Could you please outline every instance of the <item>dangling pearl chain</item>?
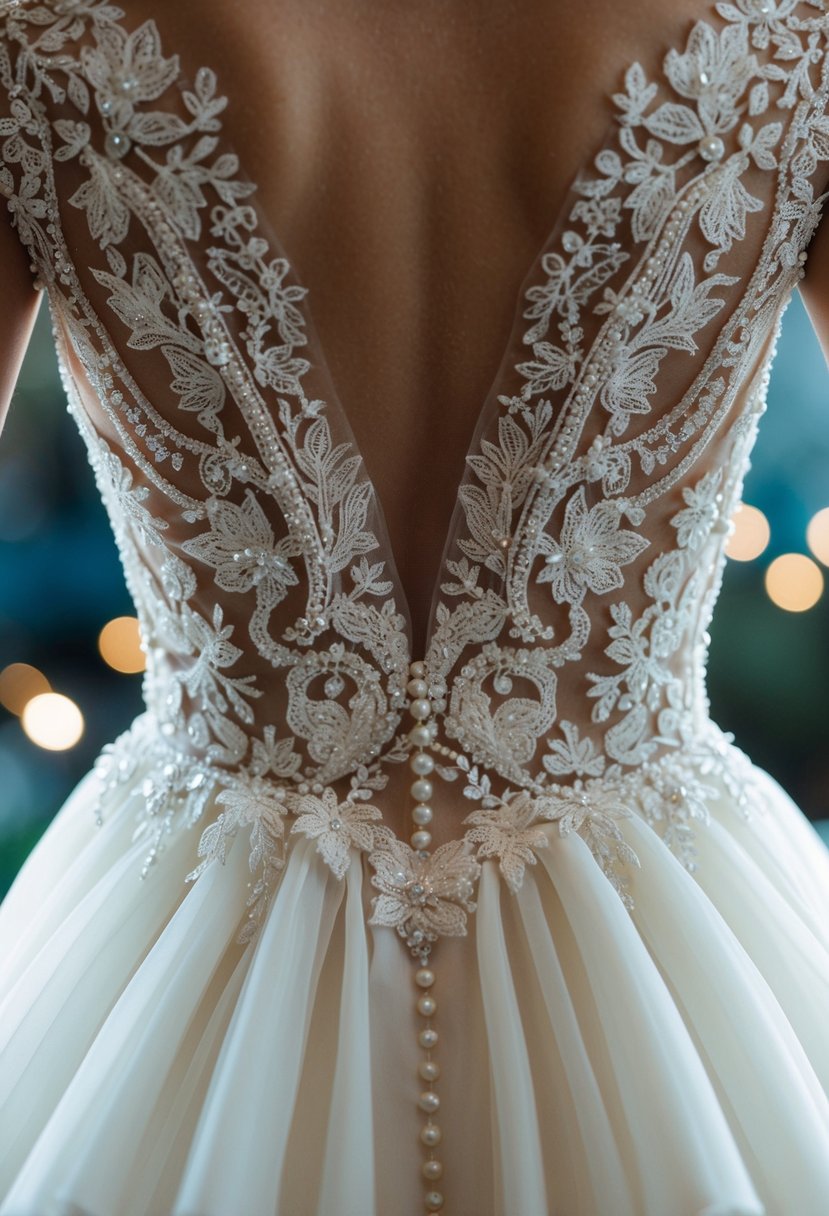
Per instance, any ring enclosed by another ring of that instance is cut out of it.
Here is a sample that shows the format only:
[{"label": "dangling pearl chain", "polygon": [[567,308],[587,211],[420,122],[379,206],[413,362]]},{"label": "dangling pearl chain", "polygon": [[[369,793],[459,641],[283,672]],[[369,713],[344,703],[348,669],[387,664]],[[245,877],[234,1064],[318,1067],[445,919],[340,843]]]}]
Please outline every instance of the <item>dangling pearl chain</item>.
[{"label": "dangling pearl chain", "polygon": [[[442,1139],[442,1131],[434,1117],[440,1109],[440,1099],[435,1087],[440,1075],[440,1066],[432,1057],[440,1037],[432,1024],[438,1004],[433,994],[435,975],[429,964],[433,943],[423,940],[411,947],[417,966],[414,977],[417,990],[416,1009],[423,1021],[417,1040],[424,1053],[418,1067],[419,1082],[426,1083],[418,1098],[419,1108],[427,1117],[421,1129],[420,1140],[427,1154],[420,1169],[427,1189],[424,1195],[425,1211],[430,1214],[444,1211],[444,1196],[434,1187],[443,1175],[443,1165],[434,1152]],[[436,728],[429,721],[433,708],[446,707],[439,697],[434,706],[429,699],[425,665],[421,660],[411,663],[407,690],[412,699],[408,710],[416,721],[408,736],[415,749],[408,763],[415,777],[410,789],[416,805],[412,809],[413,829],[410,841],[412,847],[425,860],[433,839],[429,828],[434,816],[430,803],[434,786],[429,778],[436,765],[427,748],[457,759],[457,753],[435,742]],[[426,893],[413,888],[413,894],[421,896]]]}]

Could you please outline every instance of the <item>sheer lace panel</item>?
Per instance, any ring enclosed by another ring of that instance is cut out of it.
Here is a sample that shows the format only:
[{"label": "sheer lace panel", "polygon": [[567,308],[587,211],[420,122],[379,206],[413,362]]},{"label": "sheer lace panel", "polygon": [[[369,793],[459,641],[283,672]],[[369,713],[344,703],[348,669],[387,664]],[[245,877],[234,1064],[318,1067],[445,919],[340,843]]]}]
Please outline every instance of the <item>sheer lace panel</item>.
[{"label": "sheer lace panel", "polygon": [[[705,635],[764,390],[779,317],[796,283],[821,210],[829,137],[826,109],[826,16],[819,0],[742,0],[718,4],[651,81],[636,63],[621,74],[612,133],[574,187],[530,273],[498,381],[472,438],[433,603],[424,665],[442,737],[458,746],[471,797],[485,800],[469,837],[492,852],[491,815],[555,818],[562,787],[612,781],[694,739],[703,727]],[[69,395],[108,506],[148,648],[147,703],[169,744],[217,769],[243,774],[276,824],[285,805],[328,822],[342,804],[330,791],[348,782],[363,801],[385,785],[384,767],[412,749],[402,724],[411,651],[407,609],[377,501],[310,324],[306,298],[222,129],[227,102],[211,67],[180,62],[151,20],[138,27],[106,0],[5,2],[0,43],[0,179],[15,225],[48,294]],[[370,848],[374,811],[351,797],[353,843]]]}]

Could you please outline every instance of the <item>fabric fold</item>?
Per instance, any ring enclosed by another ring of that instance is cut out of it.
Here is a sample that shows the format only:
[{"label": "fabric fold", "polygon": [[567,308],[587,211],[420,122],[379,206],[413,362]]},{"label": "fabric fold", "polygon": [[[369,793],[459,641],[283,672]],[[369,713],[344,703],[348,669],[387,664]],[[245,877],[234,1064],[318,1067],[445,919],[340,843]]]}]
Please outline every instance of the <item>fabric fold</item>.
[{"label": "fabric fold", "polygon": [[[829,1195],[829,1101],[778,999],[751,958],[752,948],[768,959],[766,915],[758,919],[740,942],[719,912],[712,874],[706,874],[707,891],[676,861],[648,826],[634,819],[625,827],[628,838],[641,857],[642,867],[632,884],[635,923],[660,969],[700,1053],[761,1200],[769,1213],[824,1216]],[[730,886],[738,880],[733,869],[720,875],[723,904],[732,901]],[[789,969],[784,955],[779,955],[777,977],[783,983]],[[810,1005],[812,1017],[825,1025],[824,1005]],[[825,966],[820,949],[813,954],[816,968]]]}]

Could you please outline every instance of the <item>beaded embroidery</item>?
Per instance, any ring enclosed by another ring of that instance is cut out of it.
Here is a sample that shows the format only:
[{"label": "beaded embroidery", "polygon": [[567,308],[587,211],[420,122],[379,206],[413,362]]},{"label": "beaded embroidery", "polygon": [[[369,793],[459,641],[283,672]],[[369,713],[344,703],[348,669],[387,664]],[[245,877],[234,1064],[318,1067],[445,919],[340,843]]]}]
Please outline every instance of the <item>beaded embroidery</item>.
[{"label": "beaded embroidery", "polygon": [[[406,607],[376,498],[306,324],[306,294],[256,208],[256,193],[222,135],[225,100],[209,67],[182,82],[177,55],[165,56],[154,21],[129,31],[123,10],[106,0],[0,0],[0,190],[50,303],[67,392],[108,507],[148,649],[147,714],[99,760],[101,781],[135,793],[150,866],[170,833],[220,811],[202,830],[194,879],[247,832],[253,878],[242,942],[261,924],[294,835],[305,835],[340,880],[355,849],[367,855],[376,892],[371,923],[396,930],[413,953],[419,1013],[426,1210],[441,1210],[438,1111],[433,946],[442,935],[464,935],[482,862],[494,858],[513,893],[555,832],[579,832],[627,906],[626,874],[640,862],[624,838],[624,818],[639,813],[690,870],[695,866],[694,824],[704,824],[717,781],[745,793],[752,770],[708,722],[703,684],[706,630],[722,573],[725,541],[763,401],[779,318],[798,277],[823,205],[820,172],[829,155],[825,16],[822,0],[735,0],[692,28],[684,50],[668,52],[658,81],[633,64],[614,100],[618,132],[579,179],[530,277],[517,344],[524,348],[485,402],[449,529],[424,657],[411,656]],[[473,806],[462,838],[431,850],[433,779],[457,780]],[[412,770],[413,833],[407,845],[382,820],[386,766],[406,761]],[[89,247],[88,265],[71,250]]]},{"label": "beaded embroidery", "polygon": [[[220,857],[240,827],[249,828],[258,877],[257,922],[293,832],[308,834],[338,876],[352,847],[369,854],[378,887],[375,922],[406,925],[384,874],[428,851],[434,734],[398,733],[404,707],[423,700],[443,733],[462,748],[437,776],[467,775],[465,794],[482,804],[444,856],[473,877],[477,858],[497,857],[513,890],[542,842],[545,821],[580,831],[624,898],[624,866],[636,863],[613,824],[627,809],[610,790],[648,787],[641,766],[699,739],[704,724],[704,628],[715,595],[728,519],[738,497],[778,317],[795,283],[822,204],[813,180],[829,149],[824,57],[827,18],[817,0],[747,0],[717,6],[719,26],[700,21],[654,83],[634,64],[617,96],[618,143],[599,152],[539,262],[546,279],[527,288],[523,342],[533,353],[508,373],[467,461],[424,658],[412,688],[405,602],[382,536],[379,504],[340,419],[324,401],[305,331],[304,289],[261,229],[253,189],[221,139],[222,98],[213,71],[203,67],[175,100],[179,57],[165,56],[153,21],[128,33],[119,7],[100,0],[3,4],[0,79],[8,100],[1,126],[0,186],[52,306],[69,395],[110,511],[148,646],[147,702],[175,759],[145,779],[144,828],[164,806],[165,829],[152,831],[151,859],[181,806],[192,823],[206,806],[205,787],[220,788],[221,817],[203,831],[201,857]],[[414,766],[416,809],[412,851],[392,837],[374,800],[386,782],[383,766],[409,758]],[[84,275],[71,257],[57,204],[59,175],[71,165],[79,181],[69,200],[103,258]],[[164,361],[169,406],[157,409],[136,383],[133,350]],[[669,410],[654,407],[662,375],[677,351],[690,358],[694,380]],[[651,815],[685,863],[691,865],[693,809],[677,820],[665,807]],[[259,717],[267,669],[279,671],[286,695],[275,728]],[[748,282],[728,272],[728,256],[750,234],[764,243]],[[80,362],[103,412],[93,419],[70,370],[69,350]],[[462,931],[469,899],[457,892],[442,931]],[[586,670],[583,656],[600,629],[607,636],[600,670]],[[657,554],[648,528],[666,519],[673,544]],[[725,316],[705,358],[697,335]],[[207,579],[216,589],[211,611],[196,590]],[[233,599],[249,610],[244,638]]]}]

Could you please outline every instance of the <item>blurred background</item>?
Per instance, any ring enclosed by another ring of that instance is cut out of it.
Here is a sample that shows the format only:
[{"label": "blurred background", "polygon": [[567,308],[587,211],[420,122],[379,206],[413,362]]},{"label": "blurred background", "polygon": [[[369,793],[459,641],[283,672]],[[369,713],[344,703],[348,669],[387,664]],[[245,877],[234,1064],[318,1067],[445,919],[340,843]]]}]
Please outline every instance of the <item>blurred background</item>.
[{"label": "blurred background", "polygon": [[[141,711],[139,638],[116,552],[81,442],[64,406],[45,307],[41,313],[0,444],[0,897],[47,824],[99,753]],[[829,593],[823,590],[829,571],[829,373],[798,297],[787,310],[764,419],[729,550],[730,558],[713,627],[709,681],[713,717],[760,764],[776,777],[829,839]]]}]

